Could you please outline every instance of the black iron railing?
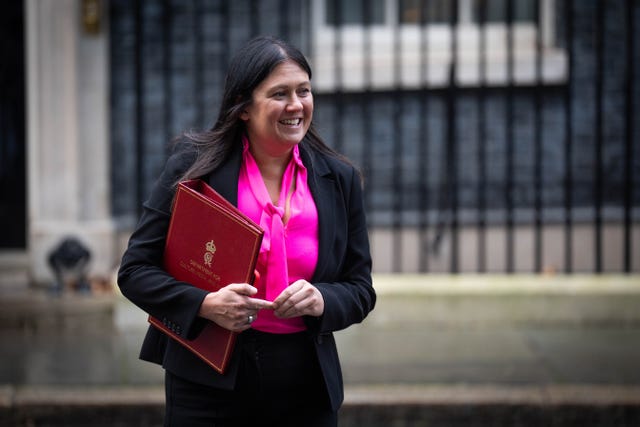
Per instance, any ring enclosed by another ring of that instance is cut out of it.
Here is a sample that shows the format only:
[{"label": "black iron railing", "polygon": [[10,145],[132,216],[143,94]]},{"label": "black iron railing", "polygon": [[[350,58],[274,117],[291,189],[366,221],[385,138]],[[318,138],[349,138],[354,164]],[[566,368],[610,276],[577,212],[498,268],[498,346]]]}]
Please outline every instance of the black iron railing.
[{"label": "black iron railing", "polygon": [[[133,215],[163,164],[166,143],[183,129],[209,127],[215,115],[230,54],[244,41],[258,34],[275,34],[290,40],[308,54],[317,76],[332,78],[315,86],[316,122],[327,142],[353,159],[364,171],[366,203],[375,247],[379,230],[390,234],[389,270],[431,272],[445,255],[446,271],[507,272],[556,270],[569,273],[580,271],[639,271],[638,246],[640,195],[639,109],[640,3],[635,0],[507,0],[431,1],[376,0],[355,2],[332,0],[245,0],[139,1],[111,0],[113,105],[114,185],[135,181],[138,187],[114,195],[115,215]],[[415,265],[407,266],[408,254],[416,255]],[[619,255],[612,261],[608,253],[612,246]],[[549,260],[550,244],[557,255]],[[419,243],[408,246],[407,236]],[[133,95],[134,103],[120,102]]]}]

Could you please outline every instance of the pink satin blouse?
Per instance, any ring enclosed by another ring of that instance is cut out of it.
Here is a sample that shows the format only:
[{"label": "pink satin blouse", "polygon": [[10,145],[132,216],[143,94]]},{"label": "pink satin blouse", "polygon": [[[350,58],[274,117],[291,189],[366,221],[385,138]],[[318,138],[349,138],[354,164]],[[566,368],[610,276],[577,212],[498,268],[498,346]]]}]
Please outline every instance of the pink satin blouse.
[{"label": "pink satin blouse", "polygon": [[[277,205],[273,204],[256,162],[249,149],[248,139],[244,138],[243,160],[238,183],[238,208],[264,229],[264,236],[257,264],[260,280],[256,285],[258,289],[256,297],[272,301],[289,285],[300,279],[310,280],[316,267],[318,255],[318,221],[316,205],[307,184],[307,171],[300,158],[298,146],[294,147],[292,158],[285,171],[282,182],[281,191]],[[254,329],[271,333],[293,333],[307,329],[301,317],[289,319],[279,319],[269,310],[261,310],[252,325]]]}]

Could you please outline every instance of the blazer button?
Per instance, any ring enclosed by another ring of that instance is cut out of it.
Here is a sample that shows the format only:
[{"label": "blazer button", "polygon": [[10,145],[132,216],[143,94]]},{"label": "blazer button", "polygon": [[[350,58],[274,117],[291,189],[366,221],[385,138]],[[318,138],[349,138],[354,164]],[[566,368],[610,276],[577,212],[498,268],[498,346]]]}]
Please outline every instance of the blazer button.
[{"label": "blazer button", "polygon": [[323,344],[323,339],[322,335],[318,335],[316,339],[316,342],[319,344]]}]

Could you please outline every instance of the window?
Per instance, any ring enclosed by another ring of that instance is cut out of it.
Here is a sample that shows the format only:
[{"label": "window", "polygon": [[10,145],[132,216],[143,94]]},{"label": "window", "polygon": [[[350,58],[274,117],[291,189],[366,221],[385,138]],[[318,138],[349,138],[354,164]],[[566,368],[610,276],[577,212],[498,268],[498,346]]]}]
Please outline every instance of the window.
[{"label": "window", "polygon": [[446,24],[451,21],[452,7],[452,2],[444,0],[427,1],[415,0],[400,0],[398,14],[398,22],[402,24],[419,24],[422,22]]},{"label": "window", "polygon": [[367,2],[367,8],[363,7],[361,2],[355,1],[325,0],[326,21],[327,25],[333,26],[348,25],[362,25],[366,22],[377,24],[383,23],[384,19],[384,0],[372,0]]},{"label": "window", "polygon": [[455,82],[461,86],[476,86],[480,84],[499,86],[512,82],[519,85],[534,84],[536,79],[537,44],[540,37],[541,81],[547,84],[565,82],[567,64],[565,52],[555,40],[555,26],[556,0],[513,0],[509,20],[508,13],[508,0],[430,0],[374,0],[362,1],[312,0],[314,87],[318,91],[377,89],[432,87],[448,86],[452,67],[455,63]]}]

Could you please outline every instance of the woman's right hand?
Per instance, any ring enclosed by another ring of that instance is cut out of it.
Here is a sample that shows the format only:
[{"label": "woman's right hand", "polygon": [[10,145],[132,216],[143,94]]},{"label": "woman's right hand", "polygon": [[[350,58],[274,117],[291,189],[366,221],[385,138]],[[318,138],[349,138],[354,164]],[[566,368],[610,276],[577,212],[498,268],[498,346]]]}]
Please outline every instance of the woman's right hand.
[{"label": "woman's right hand", "polygon": [[199,316],[211,320],[226,329],[236,332],[241,332],[250,328],[252,322],[258,315],[258,310],[263,309],[273,309],[273,302],[251,297],[257,293],[257,289],[251,285],[246,284],[231,284],[226,286],[215,292],[209,293],[202,302],[199,312]]}]

